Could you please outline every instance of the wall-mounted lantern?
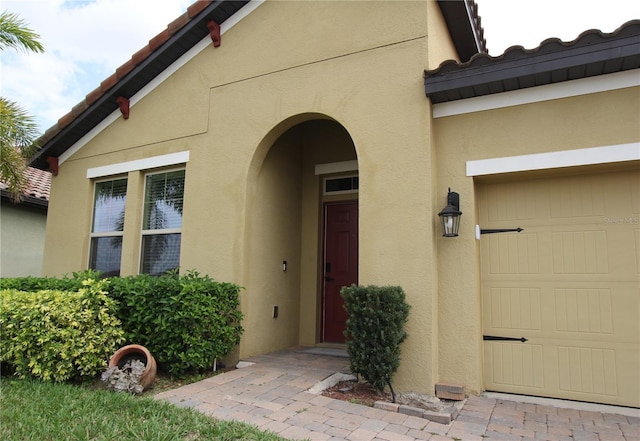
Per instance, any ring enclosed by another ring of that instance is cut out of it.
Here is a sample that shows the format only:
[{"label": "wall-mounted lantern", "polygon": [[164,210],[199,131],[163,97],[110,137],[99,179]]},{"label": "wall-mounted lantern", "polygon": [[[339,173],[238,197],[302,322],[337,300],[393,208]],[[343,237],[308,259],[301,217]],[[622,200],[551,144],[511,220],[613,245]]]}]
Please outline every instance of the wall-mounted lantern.
[{"label": "wall-mounted lantern", "polygon": [[459,209],[459,194],[451,191],[449,187],[447,198],[447,206],[438,214],[442,222],[443,234],[444,237],[454,237],[458,236],[460,217],[462,213]]}]

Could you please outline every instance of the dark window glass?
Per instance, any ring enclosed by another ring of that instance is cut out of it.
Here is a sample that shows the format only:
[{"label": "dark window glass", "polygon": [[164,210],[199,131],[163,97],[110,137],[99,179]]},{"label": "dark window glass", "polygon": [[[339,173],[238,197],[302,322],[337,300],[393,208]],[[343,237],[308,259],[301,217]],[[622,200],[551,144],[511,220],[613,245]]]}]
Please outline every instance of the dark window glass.
[{"label": "dark window glass", "polygon": [[180,228],[182,224],[183,198],[184,192],[185,173],[183,169],[182,171],[150,175],[146,179],[146,190],[144,212],[143,230]]},{"label": "dark window glass", "polygon": [[104,276],[116,276],[120,274],[122,247],[122,235],[124,224],[127,183],[127,179],[119,179],[115,180],[96,183],[95,188],[93,219],[91,235],[89,267],[102,272]]},{"label": "dark window glass", "polygon": [[160,275],[168,271],[177,269],[179,267],[181,234],[161,234],[147,235],[143,236],[142,245],[142,265],[141,272],[153,275]]},{"label": "dark window glass", "polygon": [[120,276],[122,248],[122,236],[113,236],[111,237],[95,237],[91,239],[90,268],[101,271],[105,277]]},{"label": "dark window glass", "polygon": [[113,181],[103,182],[96,183],[96,188],[94,204],[94,210],[92,232],[97,233],[123,231],[127,183],[126,178]]},{"label": "dark window glass", "polygon": [[359,177],[346,177],[344,178],[327,179],[325,182],[325,192],[328,193],[333,192],[355,190],[359,188]]},{"label": "dark window glass", "polygon": [[183,202],[185,179],[185,170],[148,175],[146,179],[143,226],[141,266],[141,272],[154,275],[159,275],[178,268],[180,257],[181,231],[183,208]]}]

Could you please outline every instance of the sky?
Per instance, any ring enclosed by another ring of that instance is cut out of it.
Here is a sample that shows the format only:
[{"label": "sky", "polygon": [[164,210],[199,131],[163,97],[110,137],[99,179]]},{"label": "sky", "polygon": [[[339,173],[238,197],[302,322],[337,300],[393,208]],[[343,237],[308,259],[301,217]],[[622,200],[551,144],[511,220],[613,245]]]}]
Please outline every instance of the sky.
[{"label": "sky", "polygon": [[[17,103],[34,118],[41,132],[50,127],[125,62],[172,21],[183,13],[194,0],[0,0],[0,10],[18,14],[32,30],[39,34],[46,50],[44,54],[24,53],[7,50],[0,53],[0,95]],[[604,32],[612,32],[627,21],[640,18],[640,0],[476,0],[490,56],[498,56],[512,45],[521,45],[528,49],[536,48],[546,38],[557,37],[564,41],[572,41],[585,30],[598,29]]]}]

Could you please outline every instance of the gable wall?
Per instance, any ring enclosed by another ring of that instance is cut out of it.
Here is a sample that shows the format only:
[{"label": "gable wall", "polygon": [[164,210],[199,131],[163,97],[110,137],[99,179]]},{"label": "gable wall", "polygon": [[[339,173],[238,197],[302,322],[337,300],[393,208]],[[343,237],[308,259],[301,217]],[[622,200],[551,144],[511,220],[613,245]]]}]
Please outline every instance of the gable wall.
[{"label": "gable wall", "polygon": [[[283,317],[272,333],[260,327],[244,337],[240,355],[284,344],[277,335],[299,332],[298,340],[313,344],[317,310],[308,296],[291,304],[291,296],[304,295],[317,284],[317,270],[311,261],[318,249],[317,213],[294,214],[300,234],[290,242],[282,242],[265,263],[252,254],[253,249],[269,249],[273,240],[261,233],[262,224],[250,221],[255,213],[269,209],[268,200],[256,202],[259,186],[269,181],[267,198],[277,197],[277,190],[290,178],[264,175],[275,161],[274,170],[286,170],[295,154],[268,156],[273,142],[293,124],[314,118],[333,119],[347,131],[357,152],[360,180],[360,284],[402,285],[413,308],[397,388],[432,391],[437,367],[435,300],[437,281],[434,274],[433,170],[430,146],[430,110],[424,94],[422,73],[428,62],[427,22],[434,5],[430,2],[273,2],[265,3],[223,36],[221,48],[208,47],[135,105],[128,120],[118,119],[63,163],[53,183],[44,272],[55,276],[87,267],[94,183],[86,177],[87,169],[188,150],[182,242],[181,267],[245,286],[242,303],[252,325],[268,318],[272,301],[259,297],[260,289],[249,275],[256,264],[273,266],[279,270],[264,273],[263,285],[281,287],[283,306],[299,309],[296,318]],[[144,172],[130,171],[122,268],[123,275],[137,273]],[[280,283],[280,264],[286,254],[306,262],[299,282]],[[311,193],[319,181],[308,154],[304,153],[301,179]],[[315,147],[318,163],[333,162],[329,153]],[[304,196],[291,206],[298,213],[311,202]],[[255,315],[250,312],[257,298],[266,302]],[[279,197],[301,198],[293,191]]]},{"label": "gable wall", "polygon": [[450,34],[445,20],[437,1],[428,1],[428,9],[428,65],[424,68],[428,70],[436,69],[444,60],[459,60],[456,49]]}]

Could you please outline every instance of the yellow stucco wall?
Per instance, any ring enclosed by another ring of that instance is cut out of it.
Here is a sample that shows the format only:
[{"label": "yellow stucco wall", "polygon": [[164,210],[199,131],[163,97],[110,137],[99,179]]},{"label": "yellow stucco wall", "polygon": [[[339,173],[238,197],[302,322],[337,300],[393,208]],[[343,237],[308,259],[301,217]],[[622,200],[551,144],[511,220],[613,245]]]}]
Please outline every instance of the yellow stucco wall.
[{"label": "yellow stucco wall", "polygon": [[[182,234],[181,267],[244,286],[241,297],[245,331],[239,352],[242,357],[301,344],[310,345],[319,342],[322,211],[321,176],[314,174],[316,165],[357,159],[359,178],[359,284],[402,285],[412,306],[400,369],[394,381],[397,390],[432,393],[435,382],[463,383],[472,394],[482,390],[481,315],[478,245],[473,236],[476,214],[474,179],[465,175],[465,162],[470,160],[637,142],[638,88],[433,119],[429,100],[424,96],[423,69],[433,69],[443,60],[457,58],[436,2],[294,2],[268,1],[224,34],[221,48],[209,46],[133,106],[129,120],[118,119],[63,162],[52,184],[43,273],[56,276],[87,268],[94,180],[86,178],[88,169],[180,152],[189,151],[186,179]],[[128,188],[121,274],[138,274],[145,170],[128,171]],[[442,238],[437,213],[445,206],[447,187],[461,194],[462,216],[460,238]],[[282,260],[289,262],[287,272],[282,272]],[[277,304],[280,317],[271,317]]]},{"label": "yellow stucco wall", "polygon": [[[118,119],[63,162],[53,184],[44,273],[59,275],[87,267],[94,181],[85,177],[88,169],[188,150],[182,233],[181,266],[244,286],[242,301],[246,331],[240,347],[240,356],[318,341],[320,303],[318,298],[321,218],[320,176],[314,175],[315,164],[357,159],[359,168],[360,252],[360,284],[402,285],[413,308],[401,367],[396,379],[398,390],[432,391],[437,369],[437,311],[433,211],[434,166],[430,146],[430,108],[425,97],[422,73],[428,65],[428,51],[438,45],[438,38],[428,42],[427,25],[444,32],[441,16],[429,18],[435,7],[431,2],[273,2],[265,3],[223,35],[221,48],[207,48],[133,106],[129,120]],[[144,170],[129,172],[122,264],[122,275],[138,273]],[[280,308],[278,320],[271,317],[274,304]],[[288,260],[288,272],[281,272],[282,260]],[[450,52],[450,39],[443,43]]]},{"label": "yellow stucco wall", "polygon": [[[433,208],[436,212],[446,206],[446,194],[449,187],[460,194],[462,216],[459,238],[438,238],[439,348],[438,356],[440,361],[439,382],[465,384],[470,392],[483,391],[482,380],[476,373],[481,372],[482,330],[481,317],[479,243],[475,239],[474,228],[477,223],[476,184],[473,177],[466,177],[466,161],[624,144],[640,141],[637,118],[640,113],[640,88],[636,87],[453,116],[435,119],[433,130],[438,169],[437,196]],[[576,168],[538,172],[514,173],[477,178],[478,182],[512,179],[516,177],[554,175],[577,172]],[[623,163],[619,165],[598,166],[600,170],[630,167]]]},{"label": "yellow stucco wall", "polygon": [[[322,211],[321,176],[315,174],[315,165],[357,160],[359,179],[359,284],[402,285],[412,306],[400,369],[394,381],[397,390],[432,393],[435,382],[463,383],[472,394],[482,390],[482,334],[478,245],[473,235],[476,222],[475,181],[465,174],[466,161],[637,142],[638,88],[608,92],[433,119],[429,101],[424,95],[423,71],[456,56],[436,2],[292,2],[268,1],[223,35],[220,48],[209,46],[133,106],[129,120],[118,119],[63,162],[52,184],[43,273],[60,275],[87,268],[94,180],[87,178],[87,169],[187,151],[186,180],[182,233],[181,267],[244,286],[241,297],[245,331],[239,353],[243,357],[302,344],[319,343]],[[138,274],[144,176],[147,170],[128,171],[128,191],[123,244],[122,275]],[[462,223],[459,238],[442,238],[437,213],[445,206],[447,187],[461,194]],[[272,318],[273,306],[279,306],[279,318]],[[289,264],[283,273],[282,260]]]},{"label": "yellow stucco wall", "polygon": [[436,1],[429,1],[428,4],[428,58],[428,64],[423,67],[427,70],[436,69],[443,61],[450,60],[455,60],[460,61],[452,39],[441,11]]}]

